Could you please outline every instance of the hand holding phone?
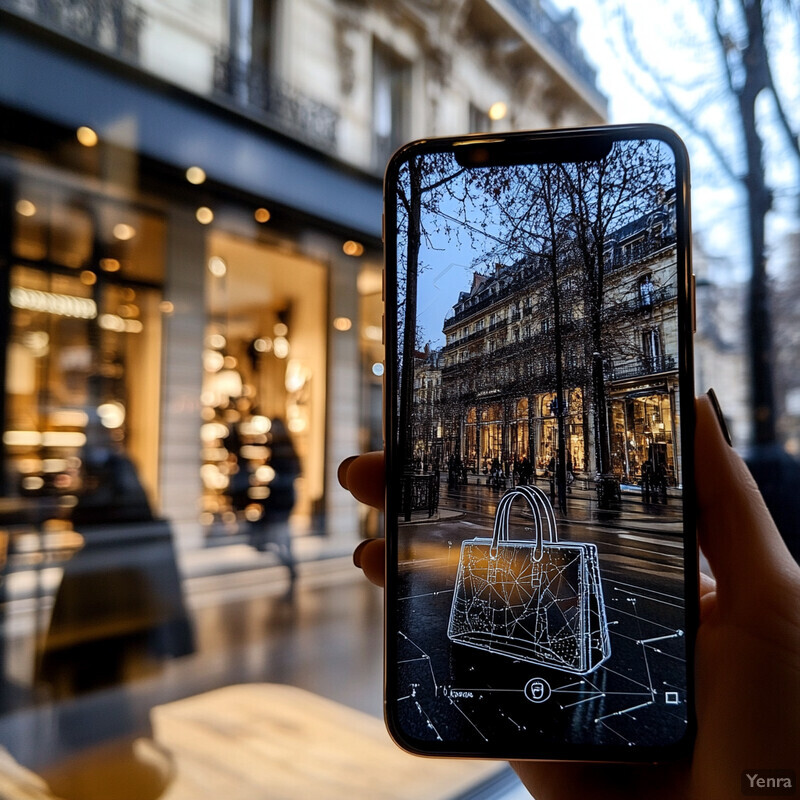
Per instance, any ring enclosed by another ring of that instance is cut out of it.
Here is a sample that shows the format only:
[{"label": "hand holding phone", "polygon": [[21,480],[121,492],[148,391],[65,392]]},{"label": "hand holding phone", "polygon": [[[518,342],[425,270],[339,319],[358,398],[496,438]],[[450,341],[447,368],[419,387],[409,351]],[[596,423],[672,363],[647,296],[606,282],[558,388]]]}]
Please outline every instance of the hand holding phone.
[{"label": "hand holding phone", "polygon": [[386,178],[386,470],[387,571],[386,716],[398,743],[416,753],[478,757],[656,761],[685,753],[693,734],[692,662],[696,611],[696,558],[692,447],[693,407],[687,158],[679,139],[661,127],[626,127],[425,141],[411,144],[394,155]]},{"label": "hand holding phone", "polygon": [[[800,704],[800,688],[796,679],[800,655],[797,645],[800,627],[800,572],[779,535],[744,463],[723,434],[724,422],[708,396],[696,399],[697,419],[694,459],[705,467],[697,481],[698,524],[701,542],[717,580],[701,574],[700,589],[701,617],[698,638],[696,681],[697,685],[698,729],[692,756],[668,765],[621,765],[520,762],[514,765],[524,783],[538,800],[590,797],[594,800],[636,798],[675,800],[694,797],[729,798],[741,792],[741,780],[753,775],[752,764],[774,764],[798,771],[796,744],[800,719],[795,711]],[[340,482],[359,499],[383,509],[384,468],[383,453],[371,453],[345,462],[340,470]],[[384,584],[384,540],[362,541],[353,558],[373,583]],[[761,602],[755,608],[742,586],[761,586]],[[736,548],[731,548],[731,531],[736,531]]]}]

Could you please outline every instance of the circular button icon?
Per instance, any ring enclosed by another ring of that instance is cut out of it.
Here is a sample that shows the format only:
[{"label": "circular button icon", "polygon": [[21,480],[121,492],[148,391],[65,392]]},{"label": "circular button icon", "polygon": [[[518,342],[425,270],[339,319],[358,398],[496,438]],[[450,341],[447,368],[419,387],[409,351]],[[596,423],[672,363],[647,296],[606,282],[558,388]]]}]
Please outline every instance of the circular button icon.
[{"label": "circular button icon", "polygon": [[551,688],[547,681],[541,678],[533,678],[525,685],[524,693],[527,699],[534,703],[542,703],[549,699],[551,692]]}]

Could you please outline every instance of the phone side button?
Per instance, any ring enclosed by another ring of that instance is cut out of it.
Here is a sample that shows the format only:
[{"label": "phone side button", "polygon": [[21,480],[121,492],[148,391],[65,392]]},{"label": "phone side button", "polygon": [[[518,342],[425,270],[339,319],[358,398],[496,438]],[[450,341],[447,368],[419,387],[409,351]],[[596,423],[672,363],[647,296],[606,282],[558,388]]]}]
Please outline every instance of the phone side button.
[{"label": "phone side button", "polygon": [[696,275],[692,272],[691,281],[691,298],[692,320],[692,332],[696,334],[697,328],[697,309],[696,286]]},{"label": "phone side button", "polygon": [[381,321],[381,337],[382,335],[381,341],[382,345],[385,345],[385,316],[386,315],[382,314]]}]

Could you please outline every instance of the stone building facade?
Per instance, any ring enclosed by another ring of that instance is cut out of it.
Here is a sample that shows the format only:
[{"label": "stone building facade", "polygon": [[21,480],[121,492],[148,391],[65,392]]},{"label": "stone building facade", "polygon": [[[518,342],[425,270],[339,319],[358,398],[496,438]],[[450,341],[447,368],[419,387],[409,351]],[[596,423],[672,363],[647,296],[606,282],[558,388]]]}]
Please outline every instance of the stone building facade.
[{"label": "stone building facade", "polygon": [[[479,473],[489,470],[495,458],[507,472],[526,458],[541,474],[557,451],[557,416],[564,415],[567,461],[576,475],[591,479],[597,471],[595,410],[592,405],[591,365],[594,354],[588,351],[587,321],[578,270],[564,272],[562,294],[571,299],[561,321],[564,386],[562,408],[558,408],[551,310],[546,301],[548,279],[544,266],[534,258],[514,264],[496,264],[492,274],[474,274],[471,287],[461,295],[443,325],[446,343],[440,352],[422,358],[417,367],[416,414],[441,421],[420,431],[416,444],[417,457],[432,461],[458,457],[469,469]],[[645,460],[664,465],[670,485],[681,485],[681,456],[678,438],[678,341],[675,232],[673,198],[660,209],[610,234],[605,255],[605,290],[604,335],[609,343],[603,358],[606,401],[604,410],[608,424],[611,471],[622,483],[639,483]],[[441,397],[437,407],[422,387],[441,382]]]}]

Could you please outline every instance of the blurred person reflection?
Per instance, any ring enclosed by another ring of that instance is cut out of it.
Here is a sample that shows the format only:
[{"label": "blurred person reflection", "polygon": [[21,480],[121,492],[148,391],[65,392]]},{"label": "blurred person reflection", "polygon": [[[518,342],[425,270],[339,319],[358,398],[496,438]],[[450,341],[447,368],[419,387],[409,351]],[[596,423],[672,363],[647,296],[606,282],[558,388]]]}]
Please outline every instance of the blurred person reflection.
[{"label": "blurred person reflection", "polygon": [[82,466],[82,487],[71,517],[74,526],[127,522],[148,522],[154,519],[146,493],[139,479],[135,465],[112,439],[111,431],[105,427],[96,411],[89,410],[89,419],[85,431],[86,439],[81,456]]},{"label": "blurred person reflection", "polygon": [[288,568],[290,583],[290,594],[293,589],[296,578],[296,566],[293,553],[289,518],[294,507],[296,499],[294,482],[301,473],[300,462],[292,443],[290,435],[282,418],[277,417],[272,420],[270,432],[270,444],[271,454],[269,465],[274,471],[274,476],[269,484],[269,495],[260,502],[261,514],[258,519],[250,522],[250,544],[256,549],[263,552],[271,547],[275,549],[282,564]]},{"label": "blurred person reflection", "polygon": [[[129,692],[120,685],[161,672],[165,660],[194,651],[193,633],[184,602],[169,522],[155,517],[134,465],[96,414],[91,412],[81,459],[83,465],[82,486],[71,519],[85,546],[67,563],[55,597],[49,627],[40,648],[35,679],[40,696],[55,702],[54,712],[60,743],[70,756],[45,773],[54,791],[66,798],[109,797],[114,782],[114,797],[144,800],[162,793],[168,773],[166,754],[159,754],[154,765],[148,709],[134,703]],[[107,712],[100,726],[82,703],[59,703],[100,689]],[[144,759],[142,742],[147,742],[148,756]]]}]

